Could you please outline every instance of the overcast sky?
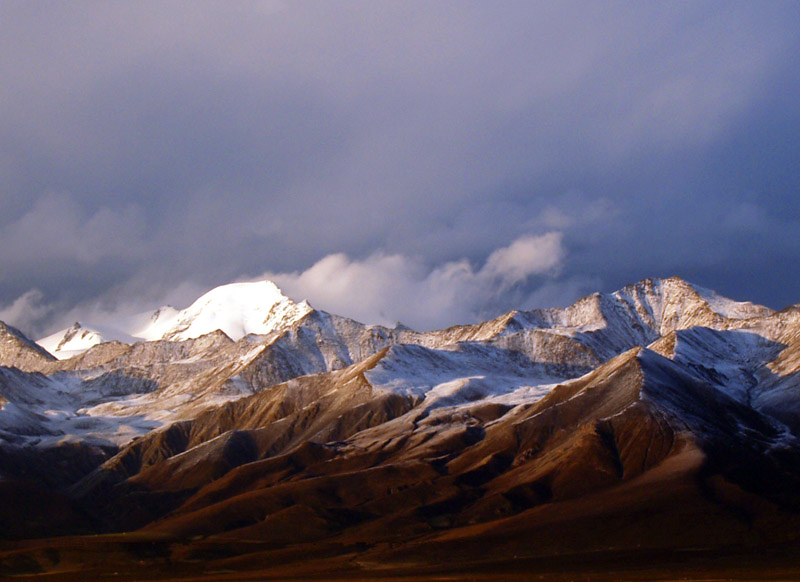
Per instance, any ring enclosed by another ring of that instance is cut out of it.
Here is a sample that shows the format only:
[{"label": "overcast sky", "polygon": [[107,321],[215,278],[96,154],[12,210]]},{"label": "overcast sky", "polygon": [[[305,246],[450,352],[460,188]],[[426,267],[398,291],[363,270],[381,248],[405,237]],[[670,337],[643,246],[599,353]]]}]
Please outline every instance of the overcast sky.
[{"label": "overcast sky", "polygon": [[512,308],[563,305],[594,290],[609,291],[646,277],[676,274],[727,295],[779,308],[800,301],[800,3],[791,1],[707,2],[415,2],[255,1],[117,2],[4,0],[0,13],[0,318],[36,336],[71,323],[172,304],[183,308],[202,292],[221,283],[270,276],[297,300],[369,322],[394,322],[427,328],[484,318]]}]

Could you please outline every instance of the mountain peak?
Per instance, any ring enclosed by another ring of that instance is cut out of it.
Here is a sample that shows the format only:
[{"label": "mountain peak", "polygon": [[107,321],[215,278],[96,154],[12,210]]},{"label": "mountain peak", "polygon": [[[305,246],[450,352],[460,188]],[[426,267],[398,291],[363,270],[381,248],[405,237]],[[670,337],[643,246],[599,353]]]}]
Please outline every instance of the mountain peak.
[{"label": "mountain peak", "polygon": [[49,336],[38,340],[36,343],[58,359],[67,359],[75,355],[82,353],[95,345],[102,343],[110,339],[104,334],[92,328],[84,327],[81,323],[76,321],[72,326],[54,333]]},{"label": "mountain peak", "polygon": [[235,341],[249,334],[267,334],[296,322],[313,310],[307,301],[296,303],[284,295],[273,281],[264,280],[252,282],[242,282],[223,285],[206,292],[187,308],[179,312],[166,306],[154,313],[150,323],[133,335],[146,340],[166,339],[176,341],[193,339],[219,329]]},{"label": "mountain peak", "polygon": [[676,276],[666,278],[649,278],[627,286],[611,294],[612,299],[637,306],[637,311],[652,319],[661,335],[675,329],[699,325],[715,326],[726,320],[739,320],[770,315],[774,311],[766,307],[748,302],[739,302]]},{"label": "mountain peak", "polygon": [[21,369],[36,369],[40,363],[53,360],[53,355],[29,339],[19,330],[5,323],[0,320],[0,365],[17,367]]}]

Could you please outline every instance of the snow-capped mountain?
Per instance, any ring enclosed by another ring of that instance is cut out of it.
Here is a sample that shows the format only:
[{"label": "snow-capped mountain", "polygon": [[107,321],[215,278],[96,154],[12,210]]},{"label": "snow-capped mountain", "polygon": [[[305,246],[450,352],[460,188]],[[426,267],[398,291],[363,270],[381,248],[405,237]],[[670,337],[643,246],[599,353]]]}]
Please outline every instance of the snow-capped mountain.
[{"label": "snow-capped mountain", "polygon": [[171,306],[164,306],[151,313],[127,318],[112,327],[91,325],[84,326],[77,321],[73,326],[36,341],[40,346],[59,359],[65,359],[81,354],[93,346],[109,341],[120,341],[126,343],[161,340],[178,341],[194,339],[218,330],[236,341],[249,334],[266,335],[278,329],[288,327],[313,310],[306,302],[296,303],[285,296],[272,281],[253,282],[228,284],[213,289],[200,297],[189,307],[179,311]]},{"label": "snow-capped mountain", "polygon": [[[454,551],[443,530],[478,546],[493,535],[535,535],[535,548],[549,543],[535,523],[557,523],[568,540],[582,535],[575,524],[607,510],[620,528],[622,516],[691,514],[693,523],[710,520],[726,532],[740,531],[720,516],[746,514],[783,528],[788,522],[763,508],[800,506],[800,309],[794,306],[778,312],[751,303],[734,301],[677,278],[645,280],[611,293],[590,295],[565,308],[510,312],[489,321],[427,332],[367,325],[290,300],[272,282],[239,283],[212,289],[183,311],[165,307],[148,316],[103,329],[76,325],[35,344],[10,327],[0,325],[0,484],[45,485],[65,495],[62,526],[66,532],[144,529],[137,535],[190,544],[233,544],[235,555],[248,543],[299,544],[309,552],[320,539],[347,548],[404,546],[408,552],[425,552],[415,540],[425,539],[440,551]],[[662,545],[659,530],[692,547],[714,536],[685,533],[664,516],[629,539]],[[2,518],[30,535],[50,535],[56,530],[29,517],[46,503],[37,499]],[[392,550],[375,550],[381,561],[401,559]],[[720,513],[717,504],[736,506]],[[624,535],[614,542],[627,549]],[[722,541],[736,544],[738,533]]]},{"label": "snow-capped mountain", "polygon": [[[40,356],[34,370],[71,375],[73,383],[92,387],[55,406],[46,399],[32,410],[46,419],[60,418],[58,427],[47,430],[121,443],[119,434],[137,434],[119,430],[109,418],[119,423],[134,417],[146,420],[141,431],[195,415],[200,411],[301,375],[322,373],[351,366],[391,346],[399,346],[377,368],[383,369],[396,359],[377,385],[403,393],[454,404],[479,399],[519,403],[539,398],[559,382],[582,375],[628,349],[649,345],[692,368],[699,375],[741,401],[757,396],[751,377],[774,355],[784,316],[762,306],[733,301],[678,279],[647,279],[610,294],[593,294],[564,309],[514,311],[487,322],[422,333],[405,328],[371,326],[311,308],[307,302],[296,303],[283,295],[274,283],[267,281],[226,285],[209,291],[184,310],[163,307],[147,317],[120,322],[127,331],[86,329],[79,324],[38,342],[62,361],[57,364]],[[98,398],[93,389],[100,384],[112,398]],[[703,338],[694,350],[682,347],[693,337]],[[392,381],[386,374],[402,364],[403,373]],[[761,396],[759,401],[775,406],[775,397]],[[800,402],[790,407],[800,413]],[[65,418],[82,428],[71,428]],[[107,337],[122,338],[106,343]]]},{"label": "snow-capped mountain", "polygon": [[[428,345],[434,346],[453,341],[484,340],[526,329],[541,329],[562,335],[588,337],[595,335],[602,338],[595,346],[605,358],[619,352],[622,346],[643,345],[673,330],[700,325],[711,327],[746,327],[748,320],[769,315],[773,310],[755,304],[730,300],[711,291],[675,278],[665,279],[649,279],[610,294],[592,294],[566,308],[521,312],[515,311],[488,322],[471,326],[461,326],[426,334]],[[249,334],[266,335],[274,331],[287,328],[314,311],[307,301],[297,303],[286,297],[272,281],[260,281],[224,285],[213,289],[200,297],[189,307],[180,311],[168,305],[150,313],[128,318],[109,326],[84,325],[77,323],[36,342],[61,360],[72,357],[106,341],[134,342],[163,340],[182,341],[195,338],[219,330],[235,341]],[[407,328],[394,328],[398,332],[411,331]]]},{"label": "snow-capped mountain", "polygon": [[279,329],[288,327],[312,311],[307,302],[296,303],[285,296],[271,280],[224,285],[211,290],[199,298],[189,307],[179,312],[169,307],[158,309],[144,327],[131,332],[134,337],[150,341],[161,339],[176,341],[194,339],[217,330],[221,331],[235,341],[249,334],[265,335]]}]

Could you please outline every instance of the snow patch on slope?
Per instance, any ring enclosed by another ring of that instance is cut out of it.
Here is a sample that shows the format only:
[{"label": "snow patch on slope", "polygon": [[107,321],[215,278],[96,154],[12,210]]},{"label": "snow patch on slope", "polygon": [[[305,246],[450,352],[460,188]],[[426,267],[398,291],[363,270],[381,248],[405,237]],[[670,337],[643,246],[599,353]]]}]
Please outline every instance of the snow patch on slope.
[{"label": "snow patch on slope", "polygon": [[[52,446],[61,442],[81,440],[98,444],[123,444],[130,441],[134,436],[140,436],[161,425],[157,420],[143,416],[114,417],[106,415],[91,415],[83,407],[93,402],[113,400],[119,396],[110,396],[104,387],[71,373],[59,373],[47,376],[40,374],[31,374],[8,368],[0,368],[0,441],[38,446]],[[136,385],[132,384],[131,389],[135,391]]]},{"label": "snow patch on slope", "polygon": [[376,366],[364,374],[374,388],[425,399],[420,407],[426,410],[473,403],[479,400],[488,400],[513,404],[535,401],[545,396],[557,382],[580,375],[576,368],[536,363],[518,353],[483,343],[464,342],[447,348],[435,349],[412,345],[393,346]]}]

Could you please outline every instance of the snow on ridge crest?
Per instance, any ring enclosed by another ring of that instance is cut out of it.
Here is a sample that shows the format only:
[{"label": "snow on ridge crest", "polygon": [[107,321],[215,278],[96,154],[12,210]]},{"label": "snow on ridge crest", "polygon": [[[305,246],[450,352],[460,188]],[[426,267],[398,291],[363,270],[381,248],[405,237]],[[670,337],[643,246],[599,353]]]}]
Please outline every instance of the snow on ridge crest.
[{"label": "snow on ridge crest", "polygon": [[[612,293],[596,293],[587,296],[564,308],[538,309],[530,311],[514,311],[476,326],[482,330],[474,339],[484,339],[526,329],[546,329],[553,333],[566,335],[583,334],[603,331],[619,338],[625,344],[637,343],[644,345],[673,330],[699,325],[712,327],[734,325],[738,327],[737,321],[771,314],[773,310],[751,303],[734,301],[676,277],[664,278],[650,278],[624,287]],[[84,325],[78,330],[66,329],[36,342],[61,359],[72,356],[102,342],[116,339],[124,342],[165,340],[185,341],[219,330],[235,341],[249,334],[264,335],[292,325],[314,310],[305,302],[296,303],[284,295],[274,282],[266,280],[223,285],[210,290],[185,309],[177,310],[170,306],[117,323],[114,329]]]},{"label": "snow on ridge crest", "polygon": [[668,333],[674,329],[682,329],[697,325],[720,325],[719,318],[723,320],[739,320],[772,315],[774,311],[766,307],[748,302],[738,302],[677,277],[648,279],[625,287],[610,295],[616,300],[636,311],[643,321],[657,329],[661,335]]},{"label": "snow on ridge crest", "polygon": [[723,296],[714,291],[694,284],[690,284],[694,290],[709,306],[714,312],[727,318],[732,319],[748,319],[754,317],[764,316],[773,313],[772,309],[746,301],[742,302],[736,301]]},{"label": "snow on ridge crest", "polygon": [[[566,335],[583,334],[599,332],[619,340],[617,347],[624,345],[647,345],[658,337],[679,329],[701,326],[724,329],[741,327],[745,321],[770,316],[775,312],[766,307],[746,302],[738,302],[727,298],[677,277],[663,278],[648,278],[610,293],[593,293],[564,308],[539,309],[520,313],[512,318],[524,329],[539,328]],[[504,323],[509,319],[508,314],[501,319]]]}]

